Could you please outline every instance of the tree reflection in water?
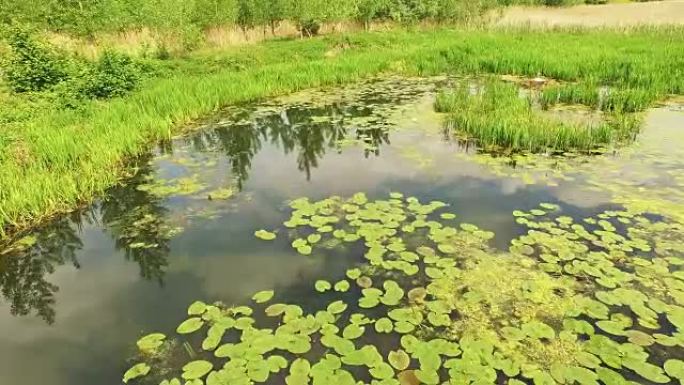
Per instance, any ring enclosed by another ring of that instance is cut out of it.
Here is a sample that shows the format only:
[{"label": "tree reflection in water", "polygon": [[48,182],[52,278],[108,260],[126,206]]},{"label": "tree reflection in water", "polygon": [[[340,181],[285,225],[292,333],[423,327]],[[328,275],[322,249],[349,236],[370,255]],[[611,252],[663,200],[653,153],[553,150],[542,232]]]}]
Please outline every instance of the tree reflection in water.
[{"label": "tree reflection in water", "polygon": [[[82,249],[81,228],[84,223],[97,223],[113,238],[116,249],[122,251],[126,259],[139,264],[141,277],[163,285],[170,249],[170,241],[178,230],[170,224],[169,211],[165,199],[137,188],[155,175],[154,157],[150,154],[135,161],[138,172],[124,183],[110,188],[103,199],[89,208],[56,219],[34,231],[20,242],[7,246],[0,253],[0,291],[5,302],[9,304],[11,314],[19,316],[35,315],[52,324],[55,320],[55,295],[60,288],[48,281],[48,276],[60,266],[69,265],[79,268],[77,253]],[[217,125],[175,142],[167,141],[159,144],[159,153],[173,153],[174,147],[188,143],[194,151],[224,153],[230,165],[230,170],[240,190],[248,179],[253,159],[266,143],[281,150],[286,154],[296,153],[297,168],[309,178],[327,151],[340,151],[343,141],[363,142],[364,156],[379,155],[379,147],[390,142],[383,117],[374,116],[371,108],[336,103],[324,106],[296,105],[267,113],[257,113],[258,109],[244,109],[229,123]],[[378,94],[369,94],[373,103],[390,103],[398,100],[385,100]]]}]

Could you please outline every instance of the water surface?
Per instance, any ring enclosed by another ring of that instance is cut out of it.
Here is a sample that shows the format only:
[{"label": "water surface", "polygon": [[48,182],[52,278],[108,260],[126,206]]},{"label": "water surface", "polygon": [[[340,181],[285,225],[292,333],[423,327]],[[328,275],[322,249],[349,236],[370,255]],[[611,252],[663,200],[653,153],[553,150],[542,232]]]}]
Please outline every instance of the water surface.
[{"label": "water surface", "polygon": [[[478,158],[475,149],[453,140],[442,130],[441,117],[431,111],[434,92],[449,81],[444,79],[389,79],[331,91],[316,91],[254,105],[232,108],[194,133],[159,145],[153,154],[139,162],[138,174],[122,186],[112,188],[102,200],[82,211],[60,218],[27,236],[29,247],[5,251],[0,260],[0,383],[34,385],[119,384],[137,338],[153,330],[172,330],[182,321],[188,304],[197,299],[235,304],[246,303],[255,291],[274,288],[283,301],[306,302],[315,279],[337,280],[360,258],[346,254],[304,257],[291,248],[286,235],[269,244],[254,237],[254,230],[277,228],[289,215],[285,202],[303,196],[318,199],[333,195],[348,196],[361,190],[374,199],[395,190],[427,201],[436,199],[447,203],[460,219],[497,233],[493,245],[505,249],[510,240],[526,232],[511,216],[512,210],[533,208],[540,202],[559,203],[568,215],[592,215],[616,206],[609,191],[587,191],[586,175],[556,176],[554,169],[529,171],[524,166]],[[681,159],[656,161],[656,153],[681,153],[682,112],[672,107],[663,107],[650,113],[635,156],[605,154],[600,162],[609,162],[611,175],[633,176],[650,189],[682,186]],[[215,198],[228,190],[233,195],[227,199]]]}]

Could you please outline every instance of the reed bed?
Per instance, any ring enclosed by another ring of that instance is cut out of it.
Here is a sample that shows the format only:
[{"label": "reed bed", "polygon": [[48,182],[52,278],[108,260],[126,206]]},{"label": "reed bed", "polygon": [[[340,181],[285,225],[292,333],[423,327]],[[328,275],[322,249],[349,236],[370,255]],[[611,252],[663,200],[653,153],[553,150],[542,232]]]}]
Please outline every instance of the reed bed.
[{"label": "reed bed", "polygon": [[454,90],[445,92],[438,95],[435,105],[436,111],[450,113],[446,126],[467,139],[475,138],[482,149],[489,151],[559,152],[574,151],[589,151],[608,144],[615,138],[624,136],[623,130],[628,127],[606,121],[598,124],[564,122],[541,115],[529,97],[520,97],[517,85],[490,80],[475,89],[462,85]]}]

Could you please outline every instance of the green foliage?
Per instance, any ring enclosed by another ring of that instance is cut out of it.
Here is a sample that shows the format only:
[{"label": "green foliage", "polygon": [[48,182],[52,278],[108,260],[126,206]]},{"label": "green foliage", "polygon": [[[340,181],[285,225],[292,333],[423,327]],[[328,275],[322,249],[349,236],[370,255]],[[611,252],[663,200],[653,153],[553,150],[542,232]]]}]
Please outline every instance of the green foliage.
[{"label": "green foliage", "polygon": [[220,26],[238,26],[244,30],[256,27],[270,27],[274,32],[280,22],[286,19],[296,23],[303,35],[312,36],[316,34],[322,23],[357,20],[367,24],[374,20],[389,19],[400,22],[409,23],[427,19],[442,21],[462,20],[474,14],[478,14],[493,4],[494,0],[344,0],[334,2],[319,0],[92,0],[88,1],[78,0],[52,1],[32,0],[6,0],[0,12],[0,24],[19,22],[33,24],[43,28],[92,37],[98,32],[111,32],[145,27],[174,33],[181,37],[187,35],[188,31]]},{"label": "green foliage", "polygon": [[452,92],[439,94],[435,106],[438,111],[451,113],[447,124],[458,134],[464,135],[468,138],[475,138],[480,146],[486,149],[516,151],[543,152],[545,151],[592,150],[600,146],[609,144],[615,138],[626,137],[625,131],[631,131],[633,126],[612,125],[606,122],[595,125],[590,123],[585,124],[566,122],[544,117],[534,110],[531,100],[519,96],[518,86],[497,81],[488,81],[474,94],[468,86],[463,84]]},{"label": "green foliage", "polygon": [[67,70],[68,64],[64,56],[51,47],[38,41],[27,31],[20,29],[15,29],[10,34],[7,40],[12,51],[9,61],[3,65],[3,70],[8,85],[16,92],[40,91],[48,89],[68,78]]},{"label": "green foliage", "polygon": [[89,98],[108,98],[122,96],[134,90],[138,84],[142,76],[142,69],[127,55],[108,50],[103,53],[96,62],[90,65],[78,81],[77,92],[83,96]]}]

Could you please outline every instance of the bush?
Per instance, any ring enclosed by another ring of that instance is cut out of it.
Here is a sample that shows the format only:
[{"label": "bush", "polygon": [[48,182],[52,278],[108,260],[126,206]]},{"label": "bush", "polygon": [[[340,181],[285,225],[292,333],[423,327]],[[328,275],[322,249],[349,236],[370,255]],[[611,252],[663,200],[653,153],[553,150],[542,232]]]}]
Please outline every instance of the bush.
[{"label": "bush", "polygon": [[28,31],[17,29],[10,33],[7,39],[11,50],[10,60],[3,64],[3,69],[8,85],[16,92],[41,91],[50,88],[68,78],[68,69],[69,63],[65,56],[61,54],[51,47],[43,44],[33,38]]},{"label": "bush", "polygon": [[135,89],[141,78],[142,74],[141,67],[136,63],[127,55],[110,51],[105,51],[101,57],[84,72],[82,77],[78,82],[77,93],[89,98],[107,98],[121,96]]}]

